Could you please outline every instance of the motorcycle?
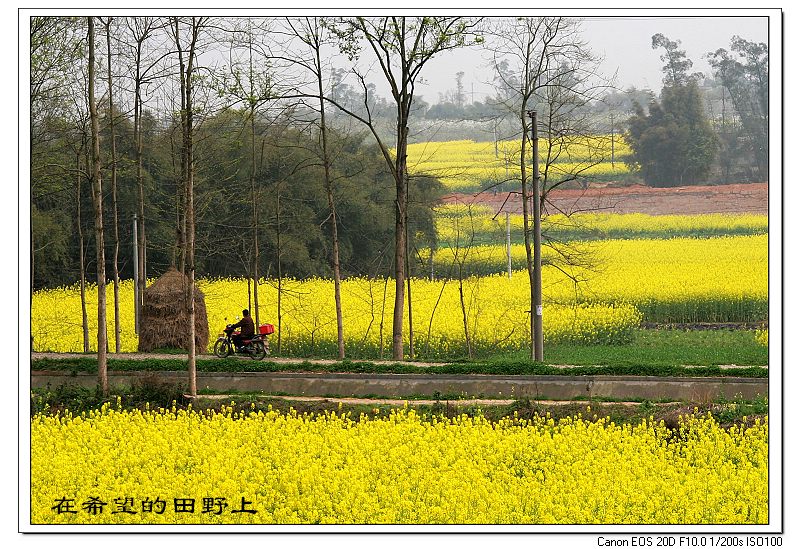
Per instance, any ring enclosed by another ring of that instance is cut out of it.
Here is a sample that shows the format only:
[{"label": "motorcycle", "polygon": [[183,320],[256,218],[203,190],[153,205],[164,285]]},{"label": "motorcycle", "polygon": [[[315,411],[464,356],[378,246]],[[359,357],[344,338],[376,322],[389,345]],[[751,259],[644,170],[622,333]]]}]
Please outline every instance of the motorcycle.
[{"label": "motorcycle", "polygon": [[254,360],[263,360],[269,353],[269,348],[267,335],[273,333],[274,329],[272,325],[266,324],[259,326],[259,332],[255,334],[249,339],[243,340],[241,346],[236,346],[233,339],[233,335],[239,335],[239,331],[234,332],[234,330],[229,323],[218,338],[214,346],[214,354],[221,358],[225,358],[233,354],[240,354],[248,356]]}]

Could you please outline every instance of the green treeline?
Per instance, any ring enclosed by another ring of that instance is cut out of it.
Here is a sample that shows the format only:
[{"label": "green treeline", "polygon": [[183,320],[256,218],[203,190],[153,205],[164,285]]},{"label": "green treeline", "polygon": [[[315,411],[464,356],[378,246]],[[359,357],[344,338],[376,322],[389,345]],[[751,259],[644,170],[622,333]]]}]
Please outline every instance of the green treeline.
[{"label": "green treeline", "polygon": [[[330,219],[324,184],[318,126],[306,129],[264,116],[256,121],[255,203],[258,210],[259,276],[276,275],[280,256],[282,271],[298,277],[330,276]],[[254,238],[253,194],[250,183],[252,144],[246,110],[227,110],[205,120],[198,130],[195,172],[197,272],[205,276],[249,276]],[[32,186],[31,227],[33,243],[32,285],[39,288],[73,284],[79,277],[79,231],[83,231],[85,272],[94,273],[94,247],[91,191],[87,173],[87,137],[69,128],[67,120],[52,120],[48,138],[37,141],[32,157]],[[394,183],[376,146],[372,146],[364,133],[343,133],[329,129],[341,263],[344,275],[387,275],[391,272],[394,237]],[[181,222],[180,128],[175,120],[159,120],[145,109],[142,122],[148,276],[157,276],[178,260]],[[137,210],[135,150],[131,117],[115,110],[117,168],[120,278],[133,277],[133,217]],[[435,235],[432,207],[442,193],[441,185],[432,178],[413,178],[410,183],[409,233],[417,247],[429,246]],[[104,197],[107,261],[114,244],[111,226],[113,219],[107,173],[110,169],[107,157],[104,166]],[[100,124],[108,141],[109,114],[107,109]]]}]

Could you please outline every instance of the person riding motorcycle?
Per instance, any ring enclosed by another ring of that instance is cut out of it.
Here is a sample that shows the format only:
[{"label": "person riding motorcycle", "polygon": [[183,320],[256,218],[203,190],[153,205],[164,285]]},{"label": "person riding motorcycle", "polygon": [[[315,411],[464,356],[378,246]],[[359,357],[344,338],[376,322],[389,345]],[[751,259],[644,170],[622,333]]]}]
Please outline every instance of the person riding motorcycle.
[{"label": "person riding motorcycle", "polygon": [[252,339],[255,333],[254,321],[250,315],[249,310],[246,309],[242,311],[243,317],[239,322],[230,326],[231,333],[235,328],[240,328],[240,333],[232,336],[232,340],[237,348],[241,348],[244,344],[243,342],[246,340]]}]

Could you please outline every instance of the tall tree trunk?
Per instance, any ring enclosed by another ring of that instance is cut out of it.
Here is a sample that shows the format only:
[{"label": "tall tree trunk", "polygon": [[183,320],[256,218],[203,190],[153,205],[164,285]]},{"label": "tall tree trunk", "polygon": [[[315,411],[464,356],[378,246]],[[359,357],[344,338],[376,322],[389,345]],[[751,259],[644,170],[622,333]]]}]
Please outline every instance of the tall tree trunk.
[{"label": "tall tree trunk", "polygon": [[185,217],[186,225],[186,267],[188,279],[188,305],[190,333],[189,341],[188,366],[190,377],[190,395],[195,398],[197,394],[196,371],[196,316],[194,295],[195,275],[195,224],[194,220],[193,159],[192,149],[193,145],[191,103],[191,85],[189,79],[191,72],[191,56],[187,76],[187,105],[189,109],[187,116],[188,123],[187,128],[187,163],[188,167],[187,176],[186,213]]},{"label": "tall tree trunk", "polygon": [[190,376],[190,395],[195,398],[197,393],[196,374],[196,331],[194,294],[195,274],[195,232],[193,175],[194,177],[193,148],[192,75],[195,52],[195,47],[198,30],[197,22],[193,19],[193,38],[190,46],[188,64],[186,74],[186,168],[187,173],[185,230],[186,240],[186,259],[188,275],[188,299],[190,332],[188,365]]},{"label": "tall tree trunk", "polygon": [[328,147],[325,108],[325,103],[323,97],[322,71],[320,53],[320,46],[318,42],[315,49],[316,57],[316,67],[320,108],[320,128],[322,143],[323,161],[326,191],[330,215],[332,243],[332,253],[331,260],[334,277],[334,293],[337,323],[337,334],[338,356],[342,360],[345,356],[342,307],[341,300],[341,282],[337,218],[330,171],[330,159]]},{"label": "tall tree trunk", "polygon": [[182,136],[181,155],[181,183],[176,190],[176,200],[179,205],[177,211],[177,239],[178,261],[178,270],[185,275],[187,243],[187,227],[186,223],[187,207],[187,197],[186,193],[188,178],[188,169],[186,165],[185,136]]},{"label": "tall tree trunk", "polygon": [[113,90],[111,36],[111,23],[113,18],[109,17],[105,27],[106,31],[107,57],[109,117],[109,125],[111,145],[111,184],[112,190],[111,194],[113,218],[114,242],[114,250],[112,267],[113,271],[114,317],[115,335],[115,352],[120,353],[120,326],[119,287],[120,283],[118,263],[119,253],[119,238],[117,192],[117,164],[113,102]]},{"label": "tall tree trunk", "polygon": [[[35,251],[34,236],[31,230],[31,246],[30,250],[31,256],[31,273],[30,278],[31,292],[33,292],[35,287],[34,281],[35,277]],[[30,337],[33,338],[33,336]]]},{"label": "tall tree trunk", "polygon": [[396,179],[395,244],[395,298],[393,324],[393,360],[400,360],[404,359],[403,325],[405,286],[406,220],[408,173],[407,172],[407,116],[404,116],[404,108],[400,106],[398,119],[397,138]]},{"label": "tall tree trunk", "polygon": [[257,103],[254,81],[253,50],[253,39],[251,21],[248,20],[249,81],[250,91],[249,97],[250,107],[251,153],[251,163],[250,178],[253,232],[252,251],[253,249],[252,262],[253,292],[254,319],[256,328],[260,325],[258,288],[259,284],[259,207],[258,194],[255,180],[256,174],[256,141],[255,114]]},{"label": "tall tree trunk", "polygon": [[521,150],[520,157],[521,185],[523,212],[523,229],[526,254],[526,265],[529,277],[530,289],[530,354],[531,360],[535,360],[535,310],[534,297],[535,275],[533,265],[533,253],[531,240],[530,219],[530,210],[525,153],[528,136],[528,127],[526,115],[525,104],[523,104],[520,114],[520,119],[522,126]]},{"label": "tall tree trunk", "polygon": [[[188,127],[189,105],[187,105],[188,88],[187,76],[185,72],[186,68],[183,58],[183,52],[179,44],[178,53],[180,70],[181,108],[181,127],[182,131],[180,177],[181,184],[176,186],[177,220],[177,236],[178,270],[185,274],[187,244],[186,221],[188,207],[187,200],[188,183],[189,179],[188,153],[187,148],[188,144],[187,133]],[[175,29],[176,41],[179,41],[179,27],[178,18],[175,18]]]},{"label": "tall tree trunk", "polygon": [[531,313],[533,329],[532,335],[534,360],[543,361],[543,336],[542,291],[541,234],[541,212],[539,160],[537,112],[533,110],[531,118],[532,140],[532,193],[531,205],[533,209],[533,278],[531,302]]},{"label": "tall tree trunk", "polygon": [[[181,143],[176,154],[175,136],[173,131],[170,132],[170,139],[172,170],[175,187],[175,239],[172,247],[171,258],[171,265],[183,273],[183,268],[181,265],[181,256],[184,244],[181,231],[182,223],[182,212],[184,208],[185,183],[183,167],[183,131],[184,121],[181,113]],[[180,163],[180,168],[176,168],[175,162],[177,157]]]},{"label": "tall tree trunk", "polygon": [[187,62],[184,66],[183,52],[180,42],[179,18],[174,19],[176,44],[179,57],[182,111],[181,115],[183,135],[182,173],[185,177],[185,215],[183,216],[185,249],[183,250],[181,262],[187,276],[186,300],[189,328],[188,355],[189,393],[194,398],[197,394],[196,369],[196,334],[194,292],[195,273],[194,252],[194,200],[193,177],[194,173],[193,152],[192,74],[195,57],[195,48],[201,22],[193,17],[190,29],[191,35]]},{"label": "tall tree trunk", "polygon": [[80,283],[80,295],[82,318],[83,350],[87,354],[90,350],[89,334],[88,325],[88,318],[86,306],[85,286],[86,282],[85,267],[85,262],[84,241],[82,225],[81,204],[81,181],[82,177],[80,161],[82,150],[78,150],[76,161],[76,220],[79,243],[79,261]]},{"label": "tall tree trunk", "polygon": [[409,245],[410,243],[408,233],[408,202],[409,204],[408,194],[409,190],[407,185],[406,190],[406,204],[405,227],[405,255],[407,295],[408,300],[408,318],[409,340],[409,356],[412,360],[415,355],[414,339],[413,320],[412,295],[411,280],[412,275],[411,270],[411,263],[409,257]]},{"label": "tall tree trunk", "polygon": [[137,42],[135,89],[134,98],[134,139],[136,162],[137,204],[138,215],[137,220],[138,225],[137,234],[138,241],[137,245],[138,265],[138,271],[134,273],[135,283],[138,287],[138,300],[135,313],[139,315],[144,303],[144,292],[146,285],[145,248],[146,250],[144,207],[144,186],[142,170],[143,159],[142,148],[142,119],[141,115],[142,109],[141,87],[142,79],[141,72],[142,40]]},{"label": "tall tree trunk", "polygon": [[98,370],[99,382],[103,397],[108,395],[107,361],[106,304],[105,260],[104,249],[102,191],[99,126],[94,87],[95,77],[95,51],[94,41],[95,35],[93,17],[88,17],[89,66],[88,71],[88,97],[90,110],[92,143],[92,157],[93,175],[92,180],[95,217],[96,254],[97,260],[98,321],[97,337],[98,345]]},{"label": "tall tree trunk", "polygon": [[[258,294],[259,266],[259,241],[258,237],[259,227],[259,203],[257,189],[255,181],[256,169],[256,164],[255,141],[256,137],[255,126],[255,105],[253,105],[250,112],[251,130],[251,171],[250,175],[253,229],[253,299],[255,312],[254,317],[256,327],[260,325],[259,312],[259,298]],[[251,54],[251,75],[252,73],[252,52]]]},{"label": "tall tree trunk", "polygon": [[[252,309],[252,280],[251,276],[247,276],[248,297],[248,309]],[[250,272],[248,272],[248,275],[250,275]]]}]

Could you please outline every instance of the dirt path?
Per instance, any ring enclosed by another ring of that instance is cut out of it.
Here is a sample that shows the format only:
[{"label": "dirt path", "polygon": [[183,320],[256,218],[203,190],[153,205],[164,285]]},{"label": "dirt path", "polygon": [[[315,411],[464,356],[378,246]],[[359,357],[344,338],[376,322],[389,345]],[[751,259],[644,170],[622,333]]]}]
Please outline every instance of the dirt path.
[{"label": "dirt path", "polygon": [[[184,354],[131,353],[109,353],[107,358],[119,360],[187,360],[188,356]],[[280,364],[300,364],[305,363],[323,365],[339,364],[341,361],[334,359],[314,359],[279,357],[269,356],[265,360]],[[424,368],[443,366],[449,364],[445,362],[430,362],[357,359],[353,362],[366,362],[379,365],[391,365],[398,364]],[[43,359],[53,359],[96,358],[96,354],[68,353],[31,352],[31,361]],[[551,367],[565,369],[583,367],[579,365],[559,364],[547,364]],[[250,363],[252,359],[238,356],[230,357],[225,360],[238,360]],[[218,359],[213,355],[198,355],[197,359],[204,360]],[[744,366],[733,364],[718,366],[723,369],[740,368]],[[699,368],[705,366],[685,365],[678,365],[687,368]]]},{"label": "dirt path", "polygon": [[[189,355],[183,354],[131,353],[108,353],[107,358],[117,360],[187,360]],[[268,356],[265,360],[281,364],[298,364],[306,362],[313,364],[327,365],[340,363],[340,360],[332,359],[311,359]],[[96,358],[96,354],[68,353],[31,352],[31,360],[48,359]],[[381,365],[388,365],[399,364],[413,366],[422,368],[440,366],[446,364],[439,362],[398,361],[384,360],[372,360],[364,359],[363,361]],[[201,360],[208,360],[219,359],[215,355],[205,354],[196,356]],[[248,362],[252,360],[248,357],[240,356],[228,357],[228,360],[238,360]],[[355,362],[362,361],[356,358]]]},{"label": "dirt path", "polygon": [[[591,187],[586,190],[565,189],[552,191],[549,196],[548,209],[553,212],[596,211],[608,213],[643,213],[653,215],[677,214],[684,215],[715,213],[741,213],[768,214],[769,183],[753,183],[707,186],[691,186],[667,188],[652,188],[641,185],[622,187]],[[522,214],[518,196],[507,193],[483,193],[479,195],[452,194],[442,199],[447,203],[481,204],[490,207],[497,213],[505,202],[504,211]]]}]

